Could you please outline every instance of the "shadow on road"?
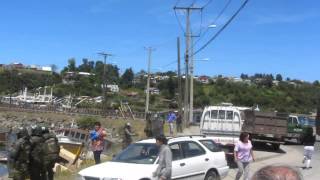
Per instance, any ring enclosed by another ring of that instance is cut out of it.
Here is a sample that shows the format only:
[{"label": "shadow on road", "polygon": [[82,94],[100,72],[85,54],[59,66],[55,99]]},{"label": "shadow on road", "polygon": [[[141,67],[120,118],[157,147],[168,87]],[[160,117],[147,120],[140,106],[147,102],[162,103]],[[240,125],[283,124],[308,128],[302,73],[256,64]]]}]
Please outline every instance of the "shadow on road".
[{"label": "shadow on road", "polygon": [[259,151],[270,152],[275,153],[284,154],[287,152],[282,149],[281,150],[281,145],[280,148],[277,150],[276,151],[272,145],[267,143],[268,144],[264,143],[254,143],[253,148],[254,151]]}]

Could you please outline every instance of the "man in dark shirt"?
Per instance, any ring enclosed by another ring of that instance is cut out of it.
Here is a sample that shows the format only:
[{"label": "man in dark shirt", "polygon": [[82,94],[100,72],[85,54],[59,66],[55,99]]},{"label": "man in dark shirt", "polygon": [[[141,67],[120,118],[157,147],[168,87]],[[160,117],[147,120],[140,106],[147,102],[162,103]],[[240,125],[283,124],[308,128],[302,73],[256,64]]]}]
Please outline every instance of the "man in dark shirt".
[{"label": "man in dark shirt", "polygon": [[314,134],[313,133],[313,129],[312,127],[308,127],[306,131],[306,135],[303,139],[304,149],[304,157],[302,162],[305,164],[305,168],[308,169],[310,168],[311,161],[312,155],[314,151],[314,146],[316,138]]}]

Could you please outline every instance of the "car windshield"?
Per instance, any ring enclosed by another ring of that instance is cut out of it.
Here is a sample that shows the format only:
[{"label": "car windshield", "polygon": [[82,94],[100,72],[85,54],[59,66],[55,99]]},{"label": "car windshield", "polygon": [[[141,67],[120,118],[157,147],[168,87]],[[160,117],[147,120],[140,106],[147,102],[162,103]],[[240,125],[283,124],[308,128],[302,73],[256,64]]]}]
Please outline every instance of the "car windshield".
[{"label": "car windshield", "polygon": [[153,164],[157,158],[158,157],[158,153],[159,151],[157,146],[155,145],[157,144],[147,143],[137,143],[130,145],[130,146],[115,157],[112,161],[115,162],[133,163],[140,164]]}]

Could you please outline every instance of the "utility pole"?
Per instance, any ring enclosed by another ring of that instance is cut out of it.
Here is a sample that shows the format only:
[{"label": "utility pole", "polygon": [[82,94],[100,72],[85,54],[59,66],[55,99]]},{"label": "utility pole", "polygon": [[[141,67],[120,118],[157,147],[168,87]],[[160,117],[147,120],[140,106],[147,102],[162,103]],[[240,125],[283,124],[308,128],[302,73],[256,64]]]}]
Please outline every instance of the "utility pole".
[{"label": "utility pole", "polygon": [[152,51],[156,50],[155,49],[151,47],[146,47],[148,48],[144,48],[148,51],[148,70],[147,85],[146,100],[145,113],[145,117],[147,117],[147,113],[149,112],[149,101],[150,85],[150,75],[151,71],[150,73],[151,65],[151,59]]},{"label": "utility pole", "polygon": [[[185,70],[185,83],[184,102],[184,127],[188,126],[189,125],[188,121],[191,122],[190,116],[190,108],[189,103],[190,97],[189,93],[190,89],[189,82],[189,70],[190,46],[190,40],[192,36],[190,28],[190,15],[192,11],[198,10],[202,11],[203,8],[196,7],[190,6],[192,7],[176,7],[175,5],[174,10],[182,10],[186,11],[186,31],[185,35],[186,39],[186,43],[185,62],[186,67]],[[193,54],[190,55],[193,56]]]},{"label": "utility pole", "polygon": [[320,94],[318,94],[317,97],[317,101],[316,114],[315,121],[316,129],[316,133],[317,137],[320,137]]},{"label": "utility pole", "polygon": [[178,70],[178,92],[179,96],[178,97],[178,101],[179,115],[182,115],[182,81],[181,74],[180,59],[180,39],[178,36],[177,41],[177,54],[178,68],[177,66]]},{"label": "utility pole", "polygon": [[190,66],[190,102],[189,106],[190,104],[189,113],[189,123],[192,123],[193,119],[193,91],[194,74],[194,64],[193,47],[193,38],[195,37],[191,36],[191,49]]},{"label": "utility pole", "polygon": [[104,57],[104,61],[103,74],[103,95],[104,99],[103,110],[107,109],[104,107],[106,107],[107,91],[106,72],[106,60],[108,56],[112,56],[113,55],[108,53],[102,52],[101,53],[97,53],[100,55]]}]

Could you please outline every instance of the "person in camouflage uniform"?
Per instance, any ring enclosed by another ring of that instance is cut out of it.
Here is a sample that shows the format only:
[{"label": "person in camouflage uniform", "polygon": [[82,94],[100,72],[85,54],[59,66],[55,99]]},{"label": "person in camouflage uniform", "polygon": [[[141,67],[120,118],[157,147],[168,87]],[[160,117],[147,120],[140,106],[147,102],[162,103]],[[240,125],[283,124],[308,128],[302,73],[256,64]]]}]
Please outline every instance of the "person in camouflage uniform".
[{"label": "person in camouflage uniform", "polygon": [[30,172],[30,179],[33,180],[42,180],[47,178],[42,175],[45,174],[44,159],[44,153],[43,149],[44,139],[42,136],[42,127],[38,126],[33,129],[32,130],[32,134],[30,139],[31,145],[31,152],[30,161],[31,165]]},{"label": "person in camouflage uniform", "polygon": [[124,149],[129,146],[132,142],[133,141],[132,136],[136,135],[132,132],[131,128],[131,124],[129,122],[127,123],[126,124],[124,128],[124,132],[123,143],[122,148]]},{"label": "person in camouflage uniform", "polygon": [[58,161],[60,149],[58,142],[58,140],[55,134],[51,133],[47,127],[42,127],[43,133],[42,137],[44,138],[43,148],[44,154],[43,161],[44,159],[44,167],[45,169],[44,174],[40,175],[43,177],[45,177],[49,180],[53,180],[54,176],[54,174],[53,169],[56,162]]},{"label": "person in camouflage uniform", "polygon": [[9,174],[9,178],[11,178],[14,180],[26,180],[29,175],[30,160],[31,144],[29,140],[29,138],[28,131],[24,128],[22,128],[18,130],[17,135],[18,140],[17,141],[10,150],[9,154],[8,163]]}]

